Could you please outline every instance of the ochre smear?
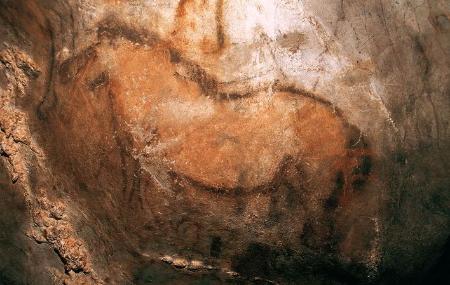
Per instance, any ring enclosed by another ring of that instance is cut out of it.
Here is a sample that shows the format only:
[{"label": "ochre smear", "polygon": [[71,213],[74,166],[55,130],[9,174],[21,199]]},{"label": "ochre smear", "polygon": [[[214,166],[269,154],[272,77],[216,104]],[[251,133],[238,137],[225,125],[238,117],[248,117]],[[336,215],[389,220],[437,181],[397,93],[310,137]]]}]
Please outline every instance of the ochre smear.
[{"label": "ochre smear", "polygon": [[224,50],[226,43],[226,36],[223,9],[224,11],[224,0],[181,0],[177,7],[175,17],[175,25],[171,40],[177,48],[187,53],[198,52],[211,55],[218,54]]},{"label": "ochre smear", "polygon": [[[220,102],[205,96],[198,84],[183,77],[186,67],[171,63],[169,54],[163,46],[157,45],[149,49],[137,48],[133,45],[125,42],[116,49],[103,48],[102,59],[107,65],[109,60],[114,59],[115,64],[111,74],[113,92],[126,120],[133,130],[142,130],[157,129],[159,142],[147,150],[156,149],[161,152],[173,170],[210,186],[231,188],[236,187],[250,188],[269,182],[273,177],[282,159],[287,156],[300,157],[312,167],[325,160],[333,164],[345,158],[347,141],[344,123],[325,105],[313,99],[286,92],[260,92],[252,97]],[[137,140],[136,144],[142,151],[146,146],[145,142]]]}]

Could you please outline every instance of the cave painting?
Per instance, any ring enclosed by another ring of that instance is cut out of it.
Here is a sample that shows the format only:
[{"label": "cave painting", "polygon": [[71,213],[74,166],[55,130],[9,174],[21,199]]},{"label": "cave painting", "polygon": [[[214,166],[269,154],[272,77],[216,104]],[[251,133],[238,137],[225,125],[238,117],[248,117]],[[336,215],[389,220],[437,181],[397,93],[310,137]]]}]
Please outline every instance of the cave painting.
[{"label": "cave painting", "polygon": [[[137,158],[159,186],[173,188],[173,178],[177,177],[201,188],[226,194],[266,192],[273,188],[274,181],[282,176],[287,164],[295,164],[303,169],[297,179],[302,183],[315,179],[315,184],[326,185],[322,191],[328,195],[336,181],[343,195],[348,195],[365,182],[370,172],[370,152],[361,132],[346,122],[340,111],[329,103],[304,90],[298,90],[279,81],[258,89],[248,89],[236,90],[232,93],[222,91],[217,77],[209,73],[196,63],[184,57],[182,52],[172,42],[162,40],[154,35],[142,34],[130,27],[107,20],[99,29],[99,43],[60,65],[60,83],[71,96],[104,96],[108,100],[114,115],[120,119],[125,132],[133,139],[127,150]],[[152,167],[155,163],[164,169],[165,175],[152,173]]]},{"label": "cave painting", "polygon": [[[239,268],[247,250],[256,244],[278,248],[280,243],[288,249],[300,250],[304,246],[317,249],[339,250],[343,256],[351,256],[359,251],[351,244],[352,236],[341,233],[340,221],[334,222],[337,210],[347,207],[355,195],[363,194],[372,175],[372,153],[363,133],[356,127],[348,123],[343,113],[336,107],[312,93],[289,84],[282,77],[269,80],[265,77],[244,72],[234,81],[239,55],[227,35],[221,17],[210,17],[213,22],[221,22],[197,33],[199,23],[188,23],[192,13],[202,11],[196,1],[181,1],[174,29],[167,39],[109,16],[99,23],[96,43],[59,63],[54,88],[55,99],[47,98],[49,122],[59,122],[52,127],[59,136],[65,153],[82,155],[71,155],[69,169],[87,169],[76,174],[78,180],[98,186],[93,191],[109,187],[123,189],[119,207],[140,211],[139,218],[129,221],[127,235],[139,237],[144,247],[138,250],[145,255],[166,246],[181,256],[185,252],[199,259],[209,256],[219,258],[223,268]],[[118,181],[120,185],[99,185],[96,181]],[[80,184],[80,191],[90,186]],[[213,246],[219,238],[221,246]]]}]

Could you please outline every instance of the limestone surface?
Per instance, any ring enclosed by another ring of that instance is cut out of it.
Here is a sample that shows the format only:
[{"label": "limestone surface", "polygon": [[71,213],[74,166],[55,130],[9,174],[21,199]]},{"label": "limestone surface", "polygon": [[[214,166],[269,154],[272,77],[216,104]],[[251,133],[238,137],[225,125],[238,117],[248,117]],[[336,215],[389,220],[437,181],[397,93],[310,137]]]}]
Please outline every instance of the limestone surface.
[{"label": "limestone surface", "polygon": [[447,283],[450,270],[450,136],[450,9],[448,1],[396,0],[345,1],[249,0],[0,0],[0,284],[439,284]]}]

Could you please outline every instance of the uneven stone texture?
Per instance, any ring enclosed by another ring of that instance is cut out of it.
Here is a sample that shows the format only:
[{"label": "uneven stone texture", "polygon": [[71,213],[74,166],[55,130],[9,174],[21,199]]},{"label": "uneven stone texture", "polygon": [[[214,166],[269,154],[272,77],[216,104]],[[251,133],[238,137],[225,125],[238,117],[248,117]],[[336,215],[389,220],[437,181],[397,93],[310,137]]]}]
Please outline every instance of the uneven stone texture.
[{"label": "uneven stone texture", "polygon": [[448,239],[450,231],[449,134],[450,9],[446,1],[330,1],[148,0],[122,1],[100,0],[16,1],[0,0],[0,284],[421,284],[444,283],[448,277]]}]

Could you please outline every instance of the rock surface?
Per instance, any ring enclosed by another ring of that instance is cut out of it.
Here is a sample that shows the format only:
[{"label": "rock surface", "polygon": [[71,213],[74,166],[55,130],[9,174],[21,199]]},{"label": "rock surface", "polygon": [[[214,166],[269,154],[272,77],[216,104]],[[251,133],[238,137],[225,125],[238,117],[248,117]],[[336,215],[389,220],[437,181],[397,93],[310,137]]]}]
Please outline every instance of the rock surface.
[{"label": "rock surface", "polygon": [[60,0],[0,1],[0,284],[421,284],[444,283],[448,275],[450,220],[449,129],[450,107],[450,9],[447,1],[345,1],[133,0]]}]

